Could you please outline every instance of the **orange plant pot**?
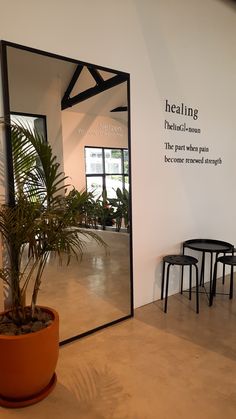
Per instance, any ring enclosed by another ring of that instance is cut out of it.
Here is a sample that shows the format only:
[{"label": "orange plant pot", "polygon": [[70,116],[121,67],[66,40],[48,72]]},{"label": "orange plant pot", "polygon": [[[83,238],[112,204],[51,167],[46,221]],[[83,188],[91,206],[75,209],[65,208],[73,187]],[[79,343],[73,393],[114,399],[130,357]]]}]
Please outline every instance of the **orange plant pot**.
[{"label": "orange plant pot", "polygon": [[59,348],[59,317],[56,311],[47,307],[39,307],[44,311],[50,312],[53,316],[53,323],[40,331],[23,335],[13,336],[0,335],[0,405],[6,407],[21,407],[36,403],[46,397],[52,390],[56,383],[56,379],[55,370],[58,358]]}]

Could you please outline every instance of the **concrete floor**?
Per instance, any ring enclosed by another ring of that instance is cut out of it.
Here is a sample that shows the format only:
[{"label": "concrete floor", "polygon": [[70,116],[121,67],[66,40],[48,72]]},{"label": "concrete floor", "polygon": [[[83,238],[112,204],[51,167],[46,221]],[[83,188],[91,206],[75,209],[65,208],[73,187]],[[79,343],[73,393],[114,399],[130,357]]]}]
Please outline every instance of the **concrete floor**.
[{"label": "concrete floor", "polygon": [[64,418],[69,419],[189,419],[236,419],[236,299],[229,301],[227,296],[217,296],[213,307],[209,308],[205,295],[201,295],[200,315],[195,314],[194,300],[190,303],[186,296],[175,295],[169,298],[169,314],[163,314],[161,300],[136,310],[135,317],[66,346],[60,348],[60,358],[57,370],[58,383],[54,391],[47,399],[36,405],[24,409],[10,410],[0,408],[0,417],[7,419],[44,419],[48,417],[52,419]]}]

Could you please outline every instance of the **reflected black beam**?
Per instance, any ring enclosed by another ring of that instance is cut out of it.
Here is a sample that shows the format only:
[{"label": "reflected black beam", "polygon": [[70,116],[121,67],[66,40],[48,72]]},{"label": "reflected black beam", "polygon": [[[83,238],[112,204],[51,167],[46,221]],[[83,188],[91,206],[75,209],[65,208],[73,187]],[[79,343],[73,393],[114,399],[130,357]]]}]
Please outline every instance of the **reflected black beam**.
[{"label": "reflected black beam", "polygon": [[123,75],[116,75],[116,76],[104,81],[98,85],[94,87],[88,89],[71,98],[69,98],[62,103],[62,110],[66,109],[86,100],[100,93],[109,89],[126,81],[127,81],[127,77]]},{"label": "reflected black beam", "polygon": [[93,68],[88,68],[88,70],[94,79],[97,85],[101,84],[101,82],[102,84],[104,80],[101,75],[98,71],[97,69]]},{"label": "reflected black beam", "polygon": [[119,106],[121,107],[117,107],[111,110],[110,112],[124,112],[128,110],[128,107],[126,106]]},{"label": "reflected black beam", "polygon": [[65,100],[69,100],[68,99],[79,77],[84,66],[79,64],[76,68],[76,69],[67,88],[62,99],[61,104],[62,109],[63,107],[63,103],[67,101]]}]

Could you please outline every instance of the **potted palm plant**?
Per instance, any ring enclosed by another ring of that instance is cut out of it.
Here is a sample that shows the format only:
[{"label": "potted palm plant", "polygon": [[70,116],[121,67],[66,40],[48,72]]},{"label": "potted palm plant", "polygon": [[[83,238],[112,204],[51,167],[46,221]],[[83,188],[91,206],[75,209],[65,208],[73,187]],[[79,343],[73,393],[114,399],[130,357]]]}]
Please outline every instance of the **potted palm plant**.
[{"label": "potted palm plant", "polygon": [[122,223],[122,220],[124,220],[124,224],[127,230],[128,233],[129,229],[129,193],[125,188],[122,193],[121,188],[117,188],[116,192],[117,198],[110,198],[109,201],[110,205],[115,209],[114,216],[113,216],[116,221],[116,231],[120,231]]},{"label": "potted palm plant", "polygon": [[[68,264],[73,254],[77,259],[82,256],[84,248],[84,238],[88,236],[105,246],[101,238],[91,231],[81,229],[74,216],[74,201],[66,199],[67,181],[52,151],[51,147],[37,131],[19,123],[11,125],[12,152],[14,179],[14,185],[8,185],[15,190],[15,205],[3,205],[0,209],[0,232],[2,236],[4,257],[6,261],[0,271],[0,277],[8,294],[8,306],[5,312],[0,314],[0,405],[10,407],[19,407],[34,403],[44,398],[54,388],[56,380],[55,369],[57,361],[59,344],[58,321],[58,315],[53,309],[36,305],[44,270],[49,254],[53,254],[58,257],[60,262],[65,256]],[[29,305],[26,299],[26,292],[30,285],[32,291]]]}]

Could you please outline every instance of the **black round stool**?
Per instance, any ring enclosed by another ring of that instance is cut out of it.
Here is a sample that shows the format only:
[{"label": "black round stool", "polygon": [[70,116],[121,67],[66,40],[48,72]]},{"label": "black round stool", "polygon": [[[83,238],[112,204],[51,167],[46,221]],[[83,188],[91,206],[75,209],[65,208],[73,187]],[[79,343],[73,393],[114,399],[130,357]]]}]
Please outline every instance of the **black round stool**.
[{"label": "black round stool", "polygon": [[232,299],[233,297],[233,270],[235,265],[236,267],[236,256],[233,255],[229,256],[225,255],[227,256],[222,256],[216,259],[216,261],[214,267],[213,281],[211,293],[210,298],[210,307],[213,303],[213,299],[216,294],[217,271],[217,267],[218,263],[219,262],[223,264],[223,268],[226,264],[227,265],[231,266],[230,283],[230,290],[229,294],[222,293],[224,294],[222,295],[229,295],[229,299]]},{"label": "black round stool", "polygon": [[[191,300],[192,278],[192,266],[195,266],[196,272],[196,312],[199,313],[199,307],[198,276],[198,269],[197,265],[198,261],[197,259],[191,256],[183,255],[168,255],[163,258],[162,284],[161,291],[161,300],[163,300],[164,293],[165,273],[165,267],[166,263],[168,264],[167,269],[166,281],[165,298],[165,304],[164,311],[166,314],[167,310],[168,291],[169,281],[169,274],[170,266],[177,265],[179,265],[183,267],[185,266],[189,266],[189,299]],[[181,285],[181,291],[182,289],[182,283]]]},{"label": "black round stool", "polygon": [[[223,264],[223,271],[222,280],[222,284],[226,283],[225,282],[225,264]],[[232,256],[235,252],[236,254],[236,249],[235,246],[232,250],[232,251],[225,252],[224,255],[225,257],[228,252],[229,255],[229,252]]]}]

